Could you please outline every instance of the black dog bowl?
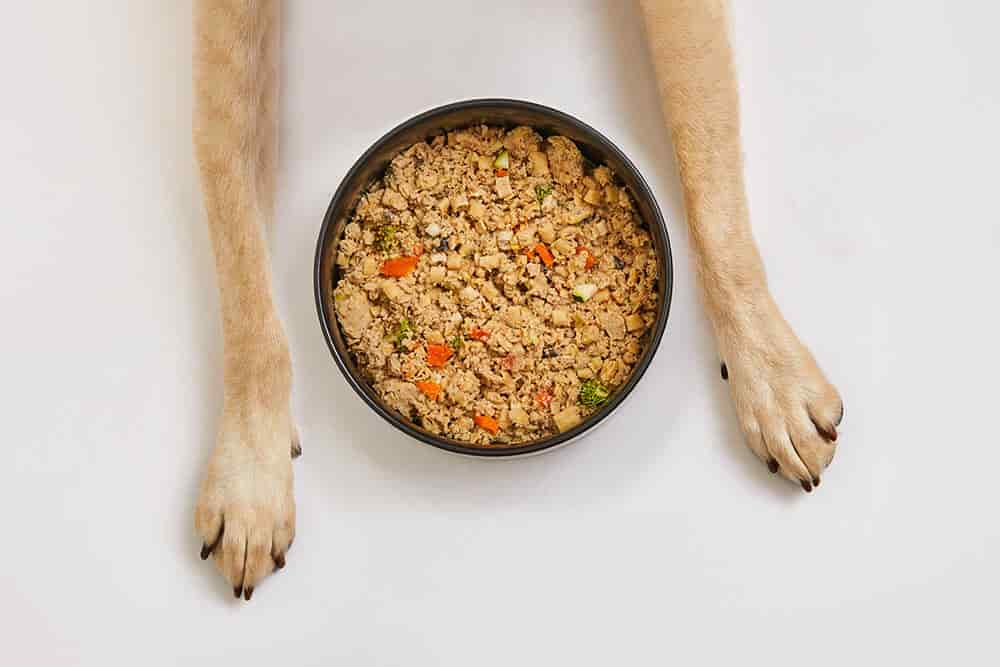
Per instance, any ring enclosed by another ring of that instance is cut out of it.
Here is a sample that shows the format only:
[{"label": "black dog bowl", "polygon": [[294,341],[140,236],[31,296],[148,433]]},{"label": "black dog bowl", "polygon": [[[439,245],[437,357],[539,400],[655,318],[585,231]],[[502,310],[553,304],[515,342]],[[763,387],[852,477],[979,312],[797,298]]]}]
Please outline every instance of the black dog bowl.
[{"label": "black dog bowl", "polygon": [[[352,166],[334,195],[325,216],[317,242],[314,271],[315,295],[320,324],[332,355],[349,383],[365,403],[392,425],[420,441],[451,452],[480,457],[509,457],[543,452],[568,443],[593,428],[611,414],[631,392],[646,371],[659,345],[668,318],[672,287],[672,263],[669,239],[661,212],[646,182],[632,163],[614,144],[592,127],[562,112],[530,102],[501,99],[482,99],[454,103],[422,113],[402,123],[373,144]],[[655,324],[647,334],[643,354],[628,380],[614,391],[605,405],[572,429],[534,441],[503,447],[479,447],[428,432],[385,405],[364,379],[350,353],[332,307],[332,291],[339,277],[334,260],[339,239],[362,193],[383,174],[393,157],[413,144],[455,129],[480,124],[509,127],[524,125],[532,127],[544,136],[559,134],[574,140],[586,158],[595,164],[607,164],[628,189],[651,236],[658,260],[658,314]]]}]

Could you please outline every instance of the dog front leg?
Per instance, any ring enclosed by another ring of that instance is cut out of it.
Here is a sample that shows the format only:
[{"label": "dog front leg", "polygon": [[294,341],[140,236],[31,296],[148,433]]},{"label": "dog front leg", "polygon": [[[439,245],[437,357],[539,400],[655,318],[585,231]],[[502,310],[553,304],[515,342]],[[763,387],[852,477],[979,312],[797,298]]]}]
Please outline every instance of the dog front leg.
[{"label": "dog front leg", "polygon": [[194,141],[216,265],[225,347],[223,411],[216,444],[205,476],[195,512],[196,529],[203,540],[202,559],[211,556],[237,595],[249,600],[258,581],[282,565],[294,535],[295,513],[291,459],[300,450],[290,414],[291,364],[285,335],[272,299],[271,275],[262,227],[273,216],[274,150],[276,139],[279,24],[279,0],[196,0],[194,12],[195,46],[195,86]]},{"label": "dog front leg", "polygon": [[684,192],[687,217],[704,298],[722,358],[721,374],[728,381],[739,419],[750,449],[774,472],[780,472],[809,491],[820,483],[820,475],[833,458],[843,406],[839,393],[825,377],[807,348],[801,343],[783,317],[768,290],[762,261],[751,232],[743,178],[737,89],[724,0],[642,0],[641,6],[665,114],[670,128]]}]

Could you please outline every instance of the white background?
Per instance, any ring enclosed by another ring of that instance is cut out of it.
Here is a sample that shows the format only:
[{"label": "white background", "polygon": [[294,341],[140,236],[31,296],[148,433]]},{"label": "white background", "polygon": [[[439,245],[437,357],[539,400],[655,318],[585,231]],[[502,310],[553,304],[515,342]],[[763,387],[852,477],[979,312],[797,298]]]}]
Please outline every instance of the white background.
[{"label": "white background", "polygon": [[[0,453],[0,650],[5,664],[452,665],[867,664],[996,664],[998,522],[996,373],[1000,44],[994,33],[1000,14],[992,3],[738,1],[733,10],[752,216],[777,300],[846,398],[846,418],[836,460],[812,496],[768,474],[743,446],[695,288],[675,169],[634,7],[619,2],[290,2],[286,16],[282,196],[273,242],[276,289],[292,345],[296,375],[294,406],[306,452],[295,465],[299,534],[285,570],[260,586],[251,604],[238,602],[210,565],[199,560],[191,513],[220,407],[221,344],[213,266],[190,146],[190,4],[182,1],[5,2],[0,20],[0,305]],[[608,425],[567,449],[525,461],[489,462],[457,458],[408,440],[370,412],[350,390],[327,353],[315,316],[311,280],[312,252],[324,208],[346,170],[367,146],[393,125],[431,106],[476,96],[510,96],[557,106],[608,133],[648,177],[667,216],[676,255],[674,305],[664,341],[646,378]]]}]

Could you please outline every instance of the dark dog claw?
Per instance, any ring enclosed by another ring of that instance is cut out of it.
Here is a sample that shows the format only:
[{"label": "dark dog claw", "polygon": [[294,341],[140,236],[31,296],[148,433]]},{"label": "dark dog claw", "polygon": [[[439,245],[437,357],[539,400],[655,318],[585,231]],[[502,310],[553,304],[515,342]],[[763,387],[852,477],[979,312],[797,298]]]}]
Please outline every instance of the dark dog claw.
[{"label": "dark dog claw", "polygon": [[250,601],[251,598],[253,593],[254,589],[253,587],[247,587],[244,591],[244,597],[245,601]]},{"label": "dark dog claw", "polygon": [[813,487],[810,481],[805,480],[801,480],[801,485],[804,491],[808,493],[812,493]]},{"label": "dark dog claw", "polygon": [[286,563],[285,559],[285,555],[282,553],[273,557],[274,562],[275,566],[275,570],[279,570],[285,567]]},{"label": "dark dog claw", "polygon": [[200,554],[200,559],[205,560],[212,554],[222,538],[224,527],[224,522],[220,527],[219,533],[215,540],[212,544],[203,544]]},{"label": "dark dog claw", "polygon": [[767,462],[767,466],[769,470],[772,474],[776,474],[779,469],[779,465],[776,460],[772,458]]},{"label": "dark dog claw", "polygon": [[728,372],[727,366],[725,362],[721,362],[721,376],[723,380],[728,380],[729,375]]}]

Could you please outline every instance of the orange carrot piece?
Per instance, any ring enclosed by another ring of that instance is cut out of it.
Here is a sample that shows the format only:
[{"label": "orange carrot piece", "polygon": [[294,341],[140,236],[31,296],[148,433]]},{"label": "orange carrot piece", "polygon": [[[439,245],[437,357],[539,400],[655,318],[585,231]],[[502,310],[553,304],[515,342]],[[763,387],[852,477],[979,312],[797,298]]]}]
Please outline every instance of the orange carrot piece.
[{"label": "orange carrot piece", "polygon": [[552,394],[546,390],[541,390],[535,394],[535,401],[538,406],[544,408],[548,408],[553,398]]},{"label": "orange carrot piece", "polygon": [[547,267],[551,267],[554,262],[553,256],[546,246],[542,243],[539,243],[534,246],[534,251],[538,253],[539,256]]},{"label": "orange carrot piece", "polygon": [[499,428],[499,424],[494,418],[482,415],[475,415],[474,420],[475,424],[494,435],[498,434]]},{"label": "orange carrot piece", "polygon": [[490,334],[488,331],[481,329],[477,328],[470,331],[469,336],[474,339],[479,341],[483,341],[489,338]]},{"label": "orange carrot piece", "polygon": [[416,268],[419,258],[414,256],[405,256],[387,260],[382,263],[380,271],[382,275],[393,277],[404,277]]},{"label": "orange carrot piece", "polygon": [[441,385],[431,381],[416,381],[414,384],[418,387],[417,388],[432,400],[437,400],[442,388]]},{"label": "orange carrot piece", "polygon": [[446,345],[427,344],[427,364],[433,367],[442,367],[453,355],[453,350]]}]

